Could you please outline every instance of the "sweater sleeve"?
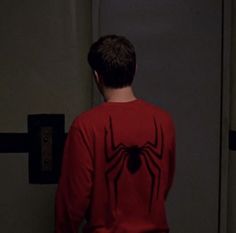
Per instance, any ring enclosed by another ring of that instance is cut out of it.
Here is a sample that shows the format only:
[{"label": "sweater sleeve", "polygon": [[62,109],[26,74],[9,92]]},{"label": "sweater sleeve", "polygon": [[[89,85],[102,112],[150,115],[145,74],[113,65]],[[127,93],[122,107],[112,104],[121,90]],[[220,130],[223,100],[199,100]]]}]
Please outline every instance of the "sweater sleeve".
[{"label": "sweater sleeve", "polygon": [[56,196],[55,205],[55,233],[78,233],[78,228],[82,221],[84,217],[85,213],[88,208],[90,200],[92,184],[92,179],[93,167],[92,158],[90,145],[93,144],[89,142],[89,138],[85,131],[81,126],[80,128],[72,126],[69,131],[66,141],[63,158],[62,166],[61,175],[57,189]]}]

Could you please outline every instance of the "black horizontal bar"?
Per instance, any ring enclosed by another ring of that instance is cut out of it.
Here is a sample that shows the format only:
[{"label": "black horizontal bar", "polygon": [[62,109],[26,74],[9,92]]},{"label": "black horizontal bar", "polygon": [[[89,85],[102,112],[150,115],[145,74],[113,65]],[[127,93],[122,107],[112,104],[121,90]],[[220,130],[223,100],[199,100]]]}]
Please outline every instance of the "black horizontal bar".
[{"label": "black horizontal bar", "polygon": [[230,130],[229,135],[229,148],[230,150],[234,150],[235,152],[236,148],[236,131]]},{"label": "black horizontal bar", "polygon": [[29,150],[29,143],[28,134],[26,133],[0,133],[0,153],[27,153]]},{"label": "black horizontal bar", "polygon": [[[0,133],[0,153],[25,153],[29,152],[29,137],[27,133]],[[229,149],[235,151],[236,149],[236,131],[230,130],[229,133]],[[66,133],[65,136],[66,138]]]}]

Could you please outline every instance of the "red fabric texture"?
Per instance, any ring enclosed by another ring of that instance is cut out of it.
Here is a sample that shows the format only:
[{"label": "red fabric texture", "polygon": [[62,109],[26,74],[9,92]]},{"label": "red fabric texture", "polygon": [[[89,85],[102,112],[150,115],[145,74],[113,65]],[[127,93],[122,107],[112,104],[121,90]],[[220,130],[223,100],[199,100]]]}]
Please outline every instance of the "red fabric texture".
[{"label": "red fabric texture", "polygon": [[168,113],[160,108],[139,99],[134,101],[122,103],[106,102],[82,114],[75,119],[69,131],[65,146],[62,167],[61,175],[56,194],[56,216],[55,233],[76,233],[81,222],[86,218],[86,223],[83,228],[83,232],[88,233],[161,233],[169,232],[165,209],[165,201],[173,181],[175,166],[175,132],[173,123]]}]

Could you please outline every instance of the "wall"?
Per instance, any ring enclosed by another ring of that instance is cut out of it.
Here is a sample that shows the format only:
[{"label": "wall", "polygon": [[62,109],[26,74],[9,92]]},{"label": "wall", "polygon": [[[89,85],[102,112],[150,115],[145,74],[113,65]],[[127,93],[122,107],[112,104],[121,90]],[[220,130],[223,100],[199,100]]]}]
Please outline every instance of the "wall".
[{"label": "wall", "polygon": [[[66,130],[73,118],[78,114],[91,106],[91,79],[90,70],[86,61],[87,51],[91,41],[91,2],[87,0],[77,0],[19,1],[0,1],[0,110],[1,114],[0,121],[0,132],[27,132],[27,115],[34,113],[64,113],[66,120]],[[0,199],[0,232],[5,233],[46,233],[53,232],[54,216],[54,203],[55,185],[29,185],[28,180],[28,154],[0,154],[0,182],[1,186]]]}]

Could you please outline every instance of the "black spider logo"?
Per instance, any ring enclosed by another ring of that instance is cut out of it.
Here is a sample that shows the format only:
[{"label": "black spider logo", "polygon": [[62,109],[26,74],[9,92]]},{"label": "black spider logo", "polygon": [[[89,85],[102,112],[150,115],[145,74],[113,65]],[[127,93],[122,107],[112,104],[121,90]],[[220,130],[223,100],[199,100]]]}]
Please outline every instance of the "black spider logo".
[{"label": "black spider logo", "polygon": [[[132,174],[134,174],[140,169],[143,160],[151,177],[150,197],[149,204],[149,213],[151,210],[152,203],[155,190],[156,180],[157,178],[157,199],[159,194],[161,174],[161,169],[158,163],[158,161],[162,160],[163,154],[164,143],[163,130],[160,124],[160,136],[158,131],[157,122],[153,116],[154,130],[154,138],[152,142],[148,141],[141,146],[135,145],[127,146],[122,143],[116,144],[114,140],[114,135],[111,116],[109,118],[109,126],[110,136],[108,136],[108,131],[105,127],[105,154],[106,160],[108,167],[105,172],[105,175],[108,189],[109,191],[109,177],[110,173],[116,169],[114,180],[114,186],[115,202],[117,207],[118,199],[118,183],[126,163],[128,171]],[[108,153],[108,145],[110,145],[110,149],[112,152]],[[156,171],[155,170],[151,167],[156,167]],[[154,166],[150,166],[151,163]],[[160,143],[160,149],[159,146],[159,141]],[[144,159],[142,160],[141,157]],[[157,176],[156,174],[157,170]]]}]

